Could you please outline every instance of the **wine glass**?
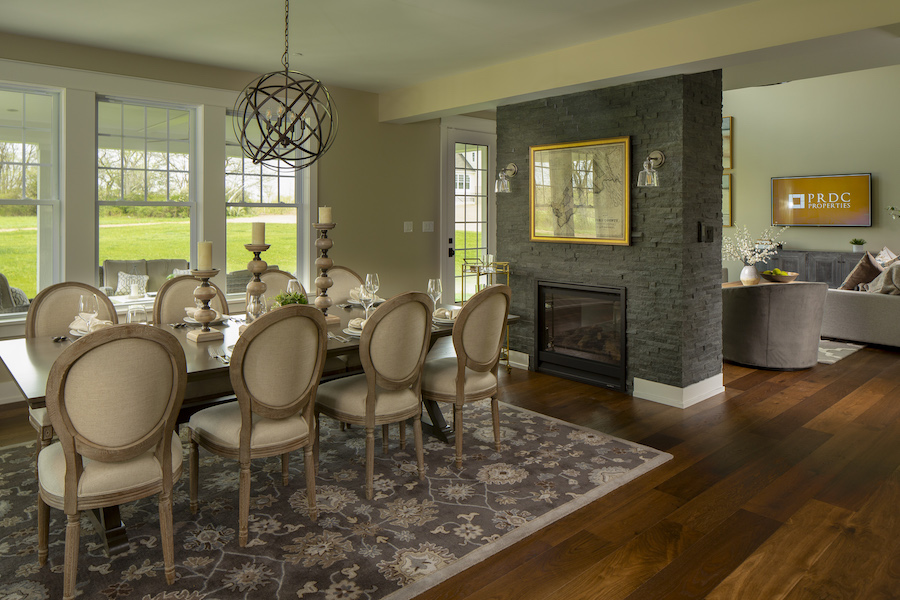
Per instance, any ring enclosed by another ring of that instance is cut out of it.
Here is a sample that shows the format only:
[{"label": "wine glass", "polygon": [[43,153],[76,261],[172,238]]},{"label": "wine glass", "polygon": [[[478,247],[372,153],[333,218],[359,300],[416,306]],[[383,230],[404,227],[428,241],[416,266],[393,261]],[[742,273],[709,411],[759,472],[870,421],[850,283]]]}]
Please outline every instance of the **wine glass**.
[{"label": "wine glass", "polygon": [[290,279],[287,283],[286,289],[286,293],[290,295],[295,294],[301,294],[302,290],[299,281],[295,279]]},{"label": "wine glass", "polygon": [[441,280],[436,278],[437,279],[429,279],[427,286],[427,293],[432,299],[436,307],[438,301],[441,297],[442,293],[442,289]]},{"label": "wine glass", "polygon": [[370,273],[366,275],[365,283],[366,289],[372,293],[374,299],[376,296],[375,295],[379,288],[380,284],[379,277],[377,273]]},{"label": "wine glass", "polygon": [[373,304],[375,296],[374,292],[370,292],[365,284],[359,287],[359,300],[361,304],[365,309],[365,318],[368,319],[369,314],[369,310]]},{"label": "wine glass", "polygon": [[79,297],[78,306],[78,316],[84,321],[86,332],[90,332],[90,322],[97,317],[99,313],[99,301],[96,294],[83,294]]},{"label": "wine glass", "polygon": [[266,313],[267,309],[266,302],[266,297],[263,295],[256,296],[250,295],[246,310],[246,321],[248,325]]},{"label": "wine glass", "polygon": [[146,324],[148,319],[145,307],[141,305],[131,305],[128,307],[127,318],[127,323],[135,323]]}]

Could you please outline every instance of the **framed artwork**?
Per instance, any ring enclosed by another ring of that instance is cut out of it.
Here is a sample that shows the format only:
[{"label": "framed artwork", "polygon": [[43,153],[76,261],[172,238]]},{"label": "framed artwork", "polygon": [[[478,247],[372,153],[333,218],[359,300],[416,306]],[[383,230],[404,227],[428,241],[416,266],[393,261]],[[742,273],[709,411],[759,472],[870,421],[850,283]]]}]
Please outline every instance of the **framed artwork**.
[{"label": "framed artwork", "polygon": [[732,200],[731,196],[732,184],[732,174],[722,174],[722,204],[723,226],[728,227],[733,226],[732,215]]},{"label": "framed artwork", "polygon": [[630,138],[626,136],[597,140],[536,146],[530,148],[531,185],[530,189],[531,241],[622,245],[630,245]]},{"label": "framed artwork", "polygon": [[733,127],[732,117],[728,116],[723,118],[722,125],[723,153],[723,169],[733,169],[732,150],[732,125]]}]

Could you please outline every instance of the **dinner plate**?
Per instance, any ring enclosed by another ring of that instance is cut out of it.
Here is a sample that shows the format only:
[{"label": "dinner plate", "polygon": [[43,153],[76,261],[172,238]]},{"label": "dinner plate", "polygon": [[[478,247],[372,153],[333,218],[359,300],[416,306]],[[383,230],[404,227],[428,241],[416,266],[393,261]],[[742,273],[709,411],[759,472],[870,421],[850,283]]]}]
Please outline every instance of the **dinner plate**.
[{"label": "dinner plate", "polygon": [[[214,325],[223,323],[227,319],[223,316],[221,316],[210,322],[210,325]],[[184,322],[191,324],[200,324],[200,322],[195,319],[191,317],[183,317]]]},{"label": "dinner plate", "polygon": [[360,337],[362,332],[361,330],[357,330],[348,328],[344,328],[342,332],[353,337]]},{"label": "dinner plate", "polygon": [[441,324],[447,324],[451,325],[455,323],[455,319],[447,319],[435,317],[433,317],[433,321],[436,323]]},{"label": "dinner plate", "polygon": [[82,337],[87,334],[83,332],[78,331],[74,330],[69,330],[69,335],[73,337],[78,338]]}]

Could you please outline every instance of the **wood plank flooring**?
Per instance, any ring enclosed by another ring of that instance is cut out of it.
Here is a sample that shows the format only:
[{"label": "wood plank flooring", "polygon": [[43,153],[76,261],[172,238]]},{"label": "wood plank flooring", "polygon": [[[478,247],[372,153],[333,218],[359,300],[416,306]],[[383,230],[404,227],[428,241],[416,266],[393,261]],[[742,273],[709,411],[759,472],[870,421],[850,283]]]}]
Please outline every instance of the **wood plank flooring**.
[{"label": "wood plank flooring", "polygon": [[[761,371],[725,364],[726,392],[683,411],[591,386],[516,369],[508,376],[503,370],[503,401],[671,452],[675,459],[421,595],[420,599],[520,600],[711,598],[716,600],[838,598],[900,598],[900,352],[868,347],[835,364],[794,372]],[[23,406],[0,407],[0,446],[33,438]]]}]

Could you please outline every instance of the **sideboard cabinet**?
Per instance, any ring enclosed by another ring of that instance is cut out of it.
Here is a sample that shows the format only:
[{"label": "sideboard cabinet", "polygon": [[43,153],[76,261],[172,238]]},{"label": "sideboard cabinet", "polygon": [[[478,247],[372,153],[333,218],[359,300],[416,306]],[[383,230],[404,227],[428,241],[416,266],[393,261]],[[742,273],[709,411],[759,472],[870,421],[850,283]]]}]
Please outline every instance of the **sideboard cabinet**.
[{"label": "sideboard cabinet", "polygon": [[838,288],[857,264],[862,257],[862,253],[827,251],[814,251],[782,250],[767,262],[757,266],[759,271],[780,268],[781,270],[799,273],[798,281],[811,281],[826,282],[830,288]]}]

